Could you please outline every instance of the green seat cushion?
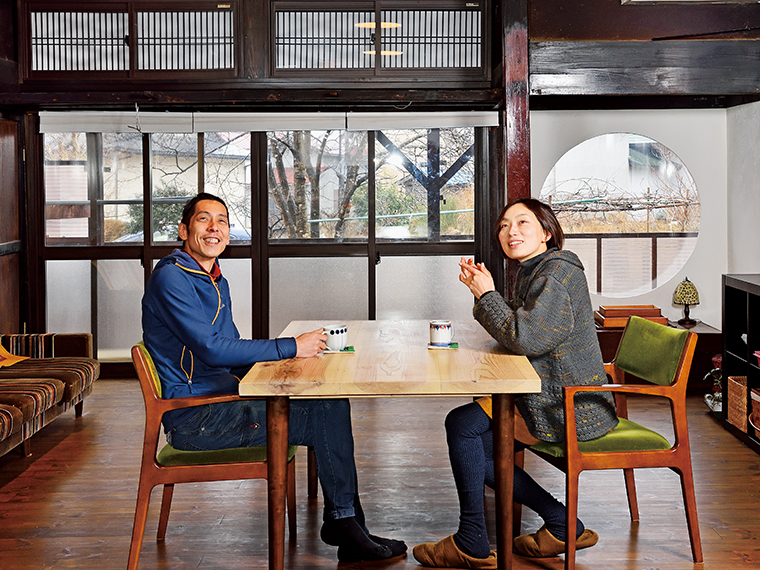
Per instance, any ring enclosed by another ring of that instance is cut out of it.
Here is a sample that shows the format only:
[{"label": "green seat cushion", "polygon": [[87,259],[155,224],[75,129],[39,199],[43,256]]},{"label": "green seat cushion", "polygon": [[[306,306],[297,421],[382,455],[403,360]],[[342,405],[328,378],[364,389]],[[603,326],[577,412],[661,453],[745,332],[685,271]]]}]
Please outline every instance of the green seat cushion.
[{"label": "green seat cushion", "polygon": [[[205,451],[190,451],[178,450],[167,444],[159,453],[157,459],[158,463],[163,466],[192,465],[204,465],[243,462],[266,461],[266,446],[233,448]],[[298,446],[290,445],[288,449],[288,462],[294,457],[297,451]]]},{"label": "green seat cushion", "polygon": [[[612,431],[601,437],[590,441],[578,442],[580,453],[609,452],[627,452],[662,450],[671,449],[671,444],[660,434],[627,419],[619,418],[619,423]],[[541,442],[532,446],[531,449],[555,457],[565,457],[565,447],[564,442],[557,443]]]}]

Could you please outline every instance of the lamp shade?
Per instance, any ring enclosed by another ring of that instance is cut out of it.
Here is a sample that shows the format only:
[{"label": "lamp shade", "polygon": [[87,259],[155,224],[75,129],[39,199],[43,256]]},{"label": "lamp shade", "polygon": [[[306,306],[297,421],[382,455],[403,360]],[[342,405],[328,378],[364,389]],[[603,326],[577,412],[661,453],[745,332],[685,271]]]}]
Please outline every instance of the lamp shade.
[{"label": "lamp shade", "polygon": [[694,305],[699,304],[699,295],[697,289],[693,283],[686,278],[682,282],[678,284],[673,296],[673,303],[677,305]]}]

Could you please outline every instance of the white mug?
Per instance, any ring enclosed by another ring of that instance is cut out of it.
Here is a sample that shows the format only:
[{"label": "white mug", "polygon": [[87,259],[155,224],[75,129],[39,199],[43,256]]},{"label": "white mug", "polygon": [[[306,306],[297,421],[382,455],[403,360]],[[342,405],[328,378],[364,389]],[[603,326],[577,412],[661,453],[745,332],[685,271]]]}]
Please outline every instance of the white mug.
[{"label": "white mug", "polygon": [[323,327],[324,329],[324,333],[327,337],[326,344],[328,349],[332,351],[342,351],[347,346],[347,334],[348,328],[346,324],[331,324]]},{"label": "white mug", "polygon": [[430,344],[438,346],[448,345],[452,342],[453,334],[451,320],[435,320],[430,322]]}]

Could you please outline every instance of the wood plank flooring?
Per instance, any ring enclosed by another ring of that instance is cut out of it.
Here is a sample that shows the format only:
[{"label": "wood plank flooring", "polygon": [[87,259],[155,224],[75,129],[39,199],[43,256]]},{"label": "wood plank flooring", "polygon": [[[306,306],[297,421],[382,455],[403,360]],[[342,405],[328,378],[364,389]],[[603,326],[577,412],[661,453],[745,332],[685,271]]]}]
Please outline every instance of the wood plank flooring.
[{"label": "wood plank flooring", "polygon": [[[0,568],[19,570],[61,569],[106,570],[125,568],[133,521],[143,424],[143,405],[136,380],[101,380],[85,403],[83,418],[75,419],[72,410],[34,436],[30,459],[13,452],[0,458]],[[690,420],[699,516],[705,564],[692,564],[678,477],[668,470],[637,470],[641,523],[630,523],[620,472],[585,473],[581,478],[580,517],[602,537],[596,547],[578,553],[578,570],[659,570],[760,568],[760,457],[721,428],[697,396],[690,401]],[[440,539],[456,530],[457,500],[447,457],[443,423],[446,412],[466,399],[362,399],[352,401],[360,489],[370,528],[375,533],[405,540],[411,546],[407,559],[368,565],[339,565],[343,568],[363,567],[402,570],[420,567],[411,555],[411,547],[418,542]],[[165,543],[154,540],[161,492],[154,489],[140,569],[250,569],[267,567],[265,482],[261,481],[177,485]],[[336,549],[320,542],[321,500],[306,499],[305,450],[298,457],[298,538],[286,546],[286,569],[336,569]],[[530,455],[525,463],[529,471],[556,496],[564,498],[563,475]],[[631,402],[632,418],[653,424],[655,414],[667,413],[666,406]],[[562,557],[533,561],[516,556],[515,569],[562,569]],[[523,531],[533,532],[541,523],[532,512],[524,510]],[[493,510],[493,494],[487,494],[488,507]]]}]

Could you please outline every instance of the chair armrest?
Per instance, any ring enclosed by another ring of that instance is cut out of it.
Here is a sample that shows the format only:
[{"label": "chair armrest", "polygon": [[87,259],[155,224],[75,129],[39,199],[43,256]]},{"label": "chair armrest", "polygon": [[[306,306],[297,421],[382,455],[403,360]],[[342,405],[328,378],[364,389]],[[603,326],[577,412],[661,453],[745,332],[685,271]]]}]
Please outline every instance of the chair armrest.
[{"label": "chair armrest", "polygon": [[[601,385],[575,386],[563,386],[563,399],[565,415],[565,435],[568,447],[577,448],[578,441],[576,429],[569,429],[570,426],[576,427],[576,415],[574,403],[574,395],[580,392],[610,392],[616,395],[631,394],[636,394],[668,398],[671,402],[675,402],[672,386],[628,384],[605,384]],[[627,419],[627,407],[622,410],[618,406],[618,416]]]},{"label": "chair armrest", "polygon": [[57,357],[64,356],[93,358],[93,339],[91,333],[56,333],[54,338],[55,356]]},{"label": "chair armrest", "polygon": [[264,399],[260,398],[243,397],[233,394],[219,395],[197,396],[169,399],[156,399],[156,406],[163,412],[178,409],[189,408],[209,404],[243,400]]}]

